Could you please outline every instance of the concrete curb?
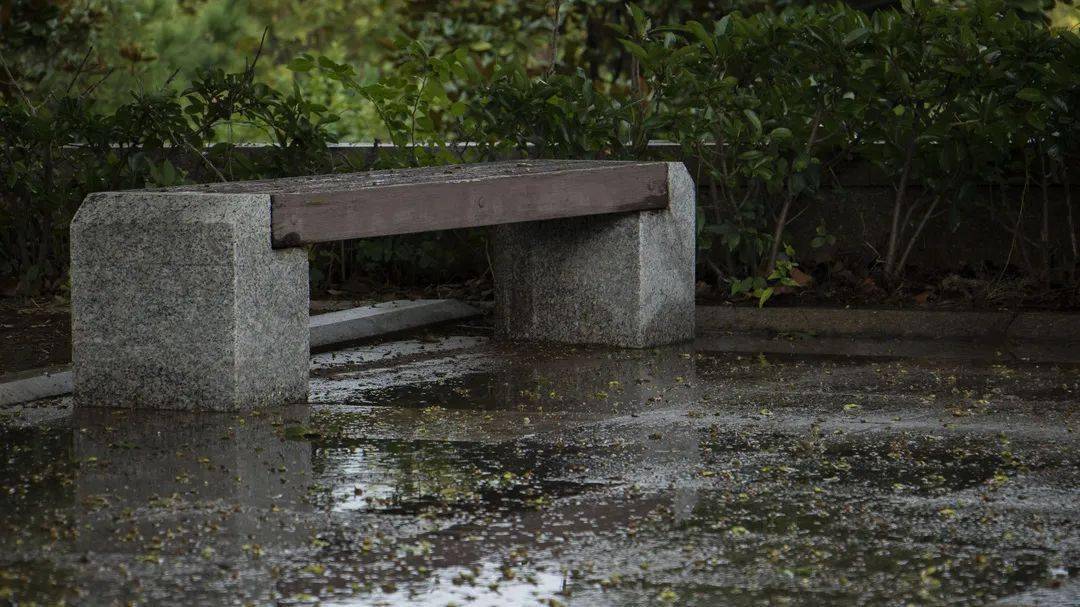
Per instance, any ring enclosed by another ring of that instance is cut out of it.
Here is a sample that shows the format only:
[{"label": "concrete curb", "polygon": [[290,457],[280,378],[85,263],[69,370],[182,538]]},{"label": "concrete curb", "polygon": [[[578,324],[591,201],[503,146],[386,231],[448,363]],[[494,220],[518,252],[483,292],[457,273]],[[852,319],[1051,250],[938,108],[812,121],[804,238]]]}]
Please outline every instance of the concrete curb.
[{"label": "concrete curb", "polygon": [[66,365],[45,370],[35,370],[23,372],[6,377],[0,385],[0,406],[4,406],[67,394],[73,390],[73,374]]},{"label": "concrete curb", "polygon": [[315,348],[361,339],[375,337],[390,333],[448,321],[464,319],[482,314],[480,310],[457,300],[437,300],[393,301],[317,315],[310,318],[310,347]]},{"label": "concrete curb", "polygon": [[[457,300],[399,300],[312,316],[309,318],[310,346],[314,348],[379,336],[438,323],[481,315],[481,310]],[[68,365],[27,371],[0,378],[0,406],[4,406],[68,394],[73,390],[73,376]]]},{"label": "concrete curb", "polygon": [[826,308],[738,307],[732,306],[697,306],[697,328],[700,333],[723,331],[742,333],[764,332],[777,333],[807,333],[828,336],[886,337],[890,338],[976,340],[997,343],[1020,341],[1075,343],[1080,347],[1080,314],[1052,312],[909,310]]},{"label": "concrete curb", "polygon": [[1043,312],[1023,312],[1018,314],[1008,328],[1007,337],[1012,340],[1029,341],[1040,341],[1069,342],[1080,348],[1080,314],[1073,313]]}]

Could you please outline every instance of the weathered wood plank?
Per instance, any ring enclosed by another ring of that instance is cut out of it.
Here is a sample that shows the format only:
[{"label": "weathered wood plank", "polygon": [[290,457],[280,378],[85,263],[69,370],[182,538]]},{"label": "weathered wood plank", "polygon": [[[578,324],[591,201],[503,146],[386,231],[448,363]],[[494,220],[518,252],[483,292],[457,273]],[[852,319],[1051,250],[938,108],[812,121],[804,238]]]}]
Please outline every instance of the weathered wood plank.
[{"label": "weathered wood plank", "polygon": [[272,202],[272,243],[277,248],[329,241],[609,213],[664,208],[668,204],[667,165],[663,162],[539,160],[470,164],[263,180],[187,185],[162,190],[176,192],[269,194]]},{"label": "weathered wood plank", "polygon": [[585,166],[538,172],[515,171],[511,174],[482,175],[447,173],[444,180],[411,182],[399,180],[392,184],[326,191],[272,192],[272,234],[274,247],[295,246],[308,243],[449,229],[627,211],[662,208],[667,205],[667,169],[664,163],[629,163]]},{"label": "weathered wood plank", "polygon": [[412,184],[407,183],[330,192],[272,193],[272,231],[274,246],[295,246],[308,243],[456,228],[461,228],[626,211],[662,208],[667,205],[667,167],[662,163],[608,166]]}]

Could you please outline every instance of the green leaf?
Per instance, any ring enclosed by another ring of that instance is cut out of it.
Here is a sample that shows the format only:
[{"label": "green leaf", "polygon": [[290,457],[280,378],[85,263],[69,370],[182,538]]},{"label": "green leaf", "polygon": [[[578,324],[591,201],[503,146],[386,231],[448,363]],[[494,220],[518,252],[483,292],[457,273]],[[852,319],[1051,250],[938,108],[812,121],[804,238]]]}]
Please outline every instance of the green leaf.
[{"label": "green leaf", "polygon": [[325,56],[320,56],[318,59],[318,64],[321,69],[332,71],[336,71],[340,72],[345,66],[337,63]]},{"label": "green leaf", "polygon": [[791,130],[785,127],[777,127],[769,134],[769,138],[775,140],[780,141],[787,140],[792,138],[793,134]]},{"label": "green leaf", "polygon": [[686,23],[685,29],[693,35],[696,39],[707,47],[711,53],[716,51],[716,44],[712,37],[708,33],[704,26],[698,21],[691,20]]},{"label": "green leaf", "polygon": [[647,64],[649,61],[649,54],[643,47],[632,41],[625,39],[620,39],[620,42],[628,51],[642,62],[642,64]]},{"label": "green leaf", "polygon": [[729,29],[731,19],[730,15],[726,15],[716,22],[714,26],[714,31],[716,36],[719,37],[726,35]]},{"label": "green leaf", "polygon": [[865,27],[860,27],[853,30],[846,35],[843,41],[845,46],[851,46],[864,40],[871,32]]},{"label": "green leaf", "polygon": [[627,3],[627,8],[628,8],[637,31],[642,32],[648,27],[648,19],[643,9],[632,3]]},{"label": "green leaf", "polygon": [[762,307],[769,298],[773,295],[774,291],[772,287],[768,287],[760,291],[758,302],[758,308]]},{"label": "green leaf", "polygon": [[461,116],[465,115],[468,109],[468,105],[461,101],[456,101],[450,106],[449,111],[450,115],[456,118],[460,118]]},{"label": "green leaf", "polygon": [[744,292],[749,292],[753,286],[753,277],[749,277],[744,279],[732,282],[731,293],[734,295]]},{"label": "green leaf", "polygon": [[750,109],[744,109],[743,112],[744,114],[752,124],[754,129],[757,134],[761,134],[762,127],[760,119],[754,111]]},{"label": "green leaf", "polygon": [[165,182],[170,184],[175,183],[176,173],[175,167],[173,165],[167,158],[163,163],[162,170],[162,176]]},{"label": "green leaf", "polygon": [[1017,92],[1016,97],[1023,100],[1036,103],[1044,101],[1044,95],[1040,90],[1033,88],[1024,88]]},{"label": "green leaf", "polygon": [[309,72],[314,66],[314,59],[309,55],[299,55],[286,64],[287,69],[296,72]]}]

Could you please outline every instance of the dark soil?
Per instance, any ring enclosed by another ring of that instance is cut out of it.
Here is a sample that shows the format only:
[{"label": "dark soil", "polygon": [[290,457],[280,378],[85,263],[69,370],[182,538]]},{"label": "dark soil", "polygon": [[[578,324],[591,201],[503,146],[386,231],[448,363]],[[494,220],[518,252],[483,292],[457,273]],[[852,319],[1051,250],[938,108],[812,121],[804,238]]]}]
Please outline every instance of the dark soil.
[{"label": "dark soil", "polygon": [[70,361],[70,314],[68,305],[46,300],[31,300],[19,298],[0,298],[0,375],[42,367],[67,363]]},{"label": "dark soil", "polygon": [[311,291],[311,300],[341,300],[372,303],[405,299],[457,299],[465,301],[488,301],[493,299],[493,286],[489,277],[485,275],[464,281],[421,285],[401,285],[370,281],[355,280],[346,285],[336,285],[332,287]]}]

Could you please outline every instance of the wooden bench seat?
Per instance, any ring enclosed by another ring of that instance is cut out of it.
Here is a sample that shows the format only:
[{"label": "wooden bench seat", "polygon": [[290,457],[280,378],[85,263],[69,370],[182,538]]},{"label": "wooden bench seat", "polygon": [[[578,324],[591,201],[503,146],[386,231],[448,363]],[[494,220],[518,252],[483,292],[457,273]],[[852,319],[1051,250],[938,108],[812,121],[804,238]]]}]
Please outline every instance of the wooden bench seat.
[{"label": "wooden bench seat", "polygon": [[321,242],[601,214],[666,208],[667,204],[667,162],[640,162],[542,160],[402,169],[278,179],[192,185],[158,190],[177,192],[261,194],[270,195],[272,244],[277,248]]}]

